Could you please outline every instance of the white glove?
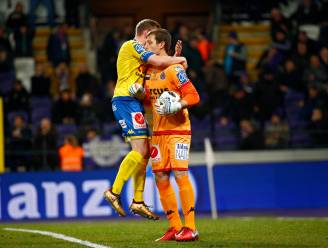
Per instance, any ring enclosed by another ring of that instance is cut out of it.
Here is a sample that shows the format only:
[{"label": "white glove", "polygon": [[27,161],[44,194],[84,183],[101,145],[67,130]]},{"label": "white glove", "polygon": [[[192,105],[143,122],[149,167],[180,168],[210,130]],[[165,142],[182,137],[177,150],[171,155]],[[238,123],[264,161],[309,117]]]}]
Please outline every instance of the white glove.
[{"label": "white glove", "polygon": [[163,116],[170,115],[174,114],[178,112],[182,109],[182,105],[179,101],[175,102],[172,102],[168,100],[161,105],[158,100],[156,102],[154,106],[155,106],[155,110],[156,110],[158,114]]},{"label": "white glove", "polygon": [[139,83],[135,83],[131,85],[128,90],[129,90],[130,97],[131,96],[139,99],[143,99],[145,96],[145,90],[142,85],[139,84]]}]

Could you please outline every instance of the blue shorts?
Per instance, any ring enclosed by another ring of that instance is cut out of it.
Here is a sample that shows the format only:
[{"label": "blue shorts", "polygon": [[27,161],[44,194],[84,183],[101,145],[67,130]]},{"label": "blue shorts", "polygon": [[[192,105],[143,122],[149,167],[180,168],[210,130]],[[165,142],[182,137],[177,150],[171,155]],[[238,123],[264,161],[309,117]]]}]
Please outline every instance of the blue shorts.
[{"label": "blue shorts", "polygon": [[115,97],[112,101],[112,107],[115,119],[119,124],[122,130],[122,135],[126,138],[131,138],[129,139],[138,138],[145,138],[149,137],[149,131],[148,124],[144,116],[144,110],[142,105],[139,100],[135,99],[131,97]]}]

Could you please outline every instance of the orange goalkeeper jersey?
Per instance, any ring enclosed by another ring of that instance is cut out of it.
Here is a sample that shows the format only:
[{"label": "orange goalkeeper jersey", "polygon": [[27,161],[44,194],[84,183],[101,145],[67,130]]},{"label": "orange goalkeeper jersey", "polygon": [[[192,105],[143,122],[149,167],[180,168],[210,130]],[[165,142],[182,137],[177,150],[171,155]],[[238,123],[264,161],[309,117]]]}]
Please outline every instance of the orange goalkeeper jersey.
[{"label": "orange goalkeeper jersey", "polygon": [[[147,72],[145,86],[147,94],[147,98],[150,102],[153,108],[153,132],[152,136],[165,135],[187,135],[191,134],[191,129],[189,115],[187,108],[185,108],[174,115],[164,116],[159,115],[154,108],[154,105],[158,97],[165,91],[173,91],[180,95],[183,100],[183,88],[190,85],[191,83],[188,78],[184,69],[181,65],[177,64],[176,65],[172,65],[163,70],[155,68],[150,68]],[[192,85],[192,87],[198,98],[198,94]]]}]

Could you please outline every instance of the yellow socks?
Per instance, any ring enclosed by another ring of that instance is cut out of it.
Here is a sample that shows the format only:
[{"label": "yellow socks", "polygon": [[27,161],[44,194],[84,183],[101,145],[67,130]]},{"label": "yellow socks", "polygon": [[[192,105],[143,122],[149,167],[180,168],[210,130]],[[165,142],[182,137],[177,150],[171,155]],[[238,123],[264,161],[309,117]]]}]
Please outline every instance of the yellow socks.
[{"label": "yellow socks", "polygon": [[142,160],[138,165],[136,169],[134,176],[133,174],[134,184],[134,200],[137,202],[142,202],[143,200],[143,193],[145,184],[146,174],[146,168],[148,163],[148,159],[142,159]]},{"label": "yellow socks", "polygon": [[124,184],[133,174],[143,160],[143,158],[141,154],[137,152],[132,150],[126,156],[123,160],[121,164],[118,172],[114,182],[112,186],[112,192],[116,194],[120,194],[122,190]]},{"label": "yellow socks", "polygon": [[195,206],[195,202],[193,189],[188,176],[184,176],[177,179],[176,180],[177,184],[178,184],[181,202],[183,212],[185,220],[185,226],[191,228],[189,229],[195,230],[195,209],[194,211]]},{"label": "yellow socks", "polygon": [[178,208],[178,207],[175,194],[173,188],[170,183],[170,181],[159,181],[161,182],[156,182],[158,190],[159,190],[160,198],[163,208],[166,214],[169,221],[170,227],[174,227],[178,232],[182,227],[182,223],[179,215]]}]

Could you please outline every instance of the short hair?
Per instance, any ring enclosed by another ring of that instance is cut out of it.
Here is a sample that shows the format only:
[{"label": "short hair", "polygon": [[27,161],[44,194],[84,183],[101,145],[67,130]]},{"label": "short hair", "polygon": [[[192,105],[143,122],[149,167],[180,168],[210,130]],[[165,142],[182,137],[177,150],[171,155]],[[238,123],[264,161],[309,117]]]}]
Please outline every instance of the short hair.
[{"label": "short hair", "polygon": [[152,31],[146,36],[154,35],[157,44],[161,42],[165,42],[165,46],[164,47],[165,51],[169,54],[170,53],[171,43],[171,39],[172,41],[171,34],[167,31],[169,30],[163,29],[157,29]]},{"label": "short hair", "polygon": [[156,28],[160,28],[160,24],[156,21],[151,19],[142,19],[136,26],[136,27],[135,31],[136,35],[140,35],[146,30],[148,30]]}]

